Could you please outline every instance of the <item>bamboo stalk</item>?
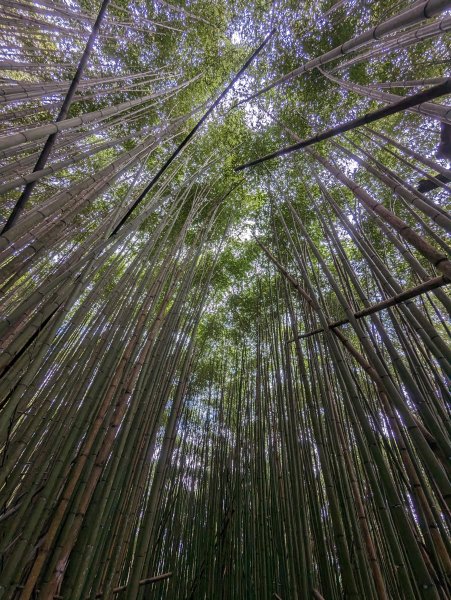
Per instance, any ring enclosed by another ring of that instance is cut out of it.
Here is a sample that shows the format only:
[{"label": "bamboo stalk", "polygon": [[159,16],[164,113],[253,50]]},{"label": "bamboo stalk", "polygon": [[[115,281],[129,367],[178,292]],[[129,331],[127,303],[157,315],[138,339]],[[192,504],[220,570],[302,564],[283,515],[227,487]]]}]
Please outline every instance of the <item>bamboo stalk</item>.
[{"label": "bamboo stalk", "polygon": [[[143,586],[165,580],[172,576],[172,572],[167,572],[169,573],[165,573],[151,577],[139,580],[139,586]],[[113,594],[117,594],[127,589],[127,585],[125,585],[116,587],[112,590]],[[103,598],[103,592],[99,592],[93,597],[98,598]],[[57,596],[52,596],[55,598]]]},{"label": "bamboo stalk", "polygon": [[[416,286],[387,299],[354,313],[354,316],[357,320],[386,309],[433,290],[448,285],[451,281],[445,276],[440,276],[431,279]],[[349,319],[343,319],[329,324],[327,329],[333,329],[349,323]],[[325,331],[322,327],[304,334],[300,334],[298,338],[303,339]],[[295,340],[288,340],[291,342]]]},{"label": "bamboo stalk", "polygon": [[[106,13],[108,6],[110,0],[103,0],[100,10],[91,32],[84,51],[79,63],[77,69],[59,112],[56,122],[63,121],[67,116],[73,99],[77,90],[79,82],[85,69],[91,53],[102,22]],[[16,221],[23,210],[32,192],[35,183],[33,181],[26,184],[25,188],[2,229],[1,233],[8,231]],[[57,131],[48,137],[35,166],[33,171],[41,171],[45,166],[56,141],[58,133],[58,128]]]},{"label": "bamboo stalk", "polygon": [[331,138],[343,133],[374,122],[391,115],[401,112],[410,108],[431,100],[451,93],[451,78],[449,78],[443,83],[432,87],[425,91],[404,98],[390,105],[338,126],[319,134],[290,146],[266,155],[244,164],[235,167],[236,172],[252,167],[272,159],[280,157],[310,146]]}]

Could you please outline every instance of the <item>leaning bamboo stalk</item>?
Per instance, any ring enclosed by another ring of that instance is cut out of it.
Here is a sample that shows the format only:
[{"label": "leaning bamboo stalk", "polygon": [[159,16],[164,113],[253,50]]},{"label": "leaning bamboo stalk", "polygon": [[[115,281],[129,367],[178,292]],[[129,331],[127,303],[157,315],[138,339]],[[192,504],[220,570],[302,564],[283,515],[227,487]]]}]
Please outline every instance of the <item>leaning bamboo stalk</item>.
[{"label": "leaning bamboo stalk", "polygon": [[[324,230],[329,241],[329,246],[333,241],[335,245],[334,248],[338,250],[339,257],[344,260],[345,269],[349,269],[349,276],[353,283],[355,288],[359,290],[359,296],[367,303],[365,296],[359,285],[359,284],[348,262],[345,258],[345,254],[340,241],[334,229],[326,224],[325,219],[321,213],[319,213],[319,217],[323,225]],[[377,378],[379,377],[376,370],[372,367],[368,372],[373,380],[379,385],[382,382]],[[366,363],[365,370],[368,370],[369,366],[363,357],[357,355],[355,351],[351,351],[351,347],[348,348],[356,359],[358,359],[361,364]],[[429,433],[425,432],[420,422],[418,420],[418,427],[420,427],[429,444],[433,441]],[[341,341],[343,341],[343,335],[338,328],[333,332],[336,333]],[[333,258],[335,263],[335,255]],[[444,455],[448,452],[447,450]]]},{"label": "leaning bamboo stalk", "polygon": [[[383,166],[380,162],[374,159],[375,166],[371,165],[367,160],[361,158],[346,148],[339,144],[334,143],[334,146],[342,151],[375,176],[386,185],[395,193],[412,205],[416,207],[429,217],[442,228],[451,233],[451,219],[442,209],[434,207],[423,199],[423,195],[418,192],[415,193],[405,185],[398,183],[396,174],[388,168]],[[353,145],[369,158],[369,154],[364,150],[353,143]]]},{"label": "leaning bamboo stalk", "polygon": [[313,300],[308,294],[300,285],[296,280],[285,268],[259,239],[253,236],[257,243],[265,253],[271,261],[278,269],[282,273],[305,300],[311,305],[313,305]]},{"label": "leaning bamboo stalk", "polygon": [[[95,42],[97,37],[110,0],[103,0],[99,13],[92,29],[84,51],[57,117],[56,122],[60,122],[65,120],[68,114],[80,80],[87,64]],[[15,205],[2,230],[3,231],[10,229],[23,210],[32,192],[34,186],[34,182],[28,182],[20,197]],[[51,134],[46,141],[33,171],[39,171],[44,168],[52,150],[55,144],[56,138],[59,131],[58,130]]]},{"label": "leaning bamboo stalk", "polygon": [[[0,170],[2,177],[23,176],[24,171],[30,167],[31,167],[36,158],[36,152],[23,158],[15,160]],[[73,138],[69,135],[68,138],[63,144],[57,145],[58,150],[70,145],[70,148],[67,152],[67,154],[59,153],[62,155],[57,158],[61,159],[63,156],[68,158],[71,157],[75,159],[76,156],[88,156],[87,151],[84,150],[83,146],[79,147],[76,142],[81,138],[78,135]],[[100,148],[103,144],[100,142],[93,144],[93,149],[95,153],[96,148]],[[116,144],[120,143],[121,138],[115,138]],[[121,139],[131,139],[131,135],[126,138]],[[103,142],[107,144],[111,142]],[[72,152],[74,150],[77,152]]]},{"label": "leaning bamboo stalk", "polygon": [[[355,313],[354,316],[357,320],[404,302],[427,292],[450,284],[451,280],[444,276],[440,276],[431,279],[392,297],[382,301]],[[334,329],[343,325],[349,323],[349,319],[344,319],[331,323],[327,328]],[[320,328],[298,336],[302,339],[324,332],[324,329]]]},{"label": "leaning bamboo stalk", "polygon": [[[451,173],[447,176],[443,176],[439,173],[431,174],[423,168],[415,164],[397,152],[386,147],[386,145],[382,145],[379,140],[375,140],[366,133],[362,132],[363,136],[368,140],[372,141],[379,148],[383,148],[385,152],[394,157],[404,165],[413,170],[414,172],[426,177],[427,183],[434,189],[439,187],[451,195],[451,187],[447,186],[447,182],[451,181]],[[431,206],[434,204],[425,194],[425,190],[419,188],[423,182],[421,180],[417,187],[410,186],[412,192],[414,189],[416,194],[418,192],[422,193],[424,199],[427,199],[427,203]]]},{"label": "leaning bamboo stalk", "polygon": [[[134,107],[144,104],[149,101],[168,94],[171,90],[165,90],[139,98],[123,102],[114,106],[86,113],[78,117],[67,119],[61,121],[24,130],[20,132],[6,136],[0,136],[0,150],[4,150],[10,148],[32,141],[38,140],[53,134],[56,134],[66,130],[75,129],[87,124],[100,121],[124,112]],[[176,89],[182,89],[192,81],[174,87],[172,91]]]},{"label": "leaning bamboo stalk", "polygon": [[[172,572],[168,572],[163,574],[139,580],[139,586],[147,585],[153,583],[165,580],[172,576]],[[116,594],[126,590],[128,585],[122,585],[124,586],[119,586],[113,589],[111,593]],[[103,598],[103,592],[99,592],[93,597],[98,598]]]},{"label": "leaning bamboo stalk", "polygon": [[[451,356],[449,348],[439,334],[418,308],[412,301],[407,301],[409,305],[399,304],[399,308],[411,322],[415,324],[415,329],[420,336],[424,343],[438,360],[445,373],[451,374],[449,367]],[[382,283],[383,288],[388,294],[401,293],[402,289],[398,282],[392,275],[384,263],[373,250],[367,240],[364,241],[361,237],[356,235],[355,229],[349,221],[342,219],[346,227],[354,238],[359,248],[368,261],[375,273]],[[376,216],[376,224],[387,237],[401,252],[407,259],[409,250],[404,247],[386,224]],[[416,271],[425,274],[425,280],[430,277],[423,271]],[[416,263],[412,262],[413,269],[416,269]],[[442,291],[437,288],[436,293]],[[388,337],[386,341],[388,344]]]},{"label": "leaning bamboo stalk", "polygon": [[404,11],[371,29],[369,29],[353,38],[322,55],[309,61],[285,75],[275,80],[255,93],[247,97],[238,103],[238,105],[249,101],[265,93],[273,88],[317,67],[321,66],[369,43],[376,41],[382,37],[405,27],[410,26],[423,20],[437,15],[444,11],[448,6],[448,2],[437,0],[424,2]]},{"label": "leaning bamboo stalk", "polygon": [[[158,147],[161,142],[169,139],[175,135],[180,124],[178,120],[166,127],[154,136],[147,136],[142,140],[131,150],[124,152],[102,169],[70,187],[54,195],[37,208],[30,211],[12,228],[5,234],[0,237],[0,248],[2,252],[2,258],[7,258],[15,248],[14,241],[24,237],[34,238],[29,232],[37,225],[45,221],[53,220],[62,216],[67,208],[74,209],[75,207],[80,208],[80,203],[89,202],[89,195],[85,198],[79,193],[86,191],[94,184],[101,183],[106,188],[128,168],[143,156],[147,152]],[[94,190],[92,200],[99,192]],[[21,239],[21,246],[25,240]]]},{"label": "leaning bamboo stalk", "polygon": [[[386,237],[394,246],[421,280],[426,281],[431,277],[421,264],[404,243],[404,246],[399,239],[393,233],[387,225],[380,220],[378,220],[378,225],[381,229]],[[437,289],[432,292],[437,296],[451,317],[451,302],[449,298],[440,288],[436,288]],[[334,211],[341,219],[343,218],[336,204],[326,190],[320,183],[320,187],[324,196],[331,205]],[[351,229],[351,235],[355,234],[355,230],[348,220],[345,225]],[[401,289],[398,290],[397,286],[392,286],[394,291],[397,293],[401,293]],[[381,266],[383,265],[379,262]]]},{"label": "leaning bamboo stalk", "polygon": [[437,84],[442,83],[447,79],[443,77],[436,77],[434,78],[423,79],[415,80],[403,80],[387,82],[379,82],[371,84],[367,87],[385,89],[409,87],[424,87]]},{"label": "leaning bamboo stalk", "polygon": [[[52,196],[45,205],[28,213],[12,228],[0,238],[3,249],[2,254],[2,260],[6,259],[17,251],[27,247],[31,250],[30,241],[40,239],[40,232],[34,233],[36,226],[45,227],[51,226],[53,227],[66,226],[64,217],[76,213],[82,206],[96,198],[100,192],[106,189],[127,169],[143,156],[150,149],[157,147],[159,142],[149,144],[147,138],[132,150],[120,154],[117,158],[107,165],[100,171],[91,175],[67,189]],[[19,242],[16,246],[15,239]]]},{"label": "leaning bamboo stalk", "polygon": [[80,153],[75,156],[38,170],[36,169],[32,172],[21,176],[15,179],[2,184],[0,184],[0,194],[4,193],[23,185],[26,185],[32,182],[36,182],[49,175],[52,175],[65,168],[73,165],[85,158],[91,158],[96,153],[118,145],[124,140],[113,140],[99,145],[88,151]]},{"label": "leaning bamboo stalk", "polygon": [[[145,220],[147,216],[155,210],[155,204],[160,201],[159,195],[155,199],[155,203],[146,208],[134,221],[121,231],[120,235],[98,241],[93,245],[87,251],[83,244],[74,252],[67,263],[62,265],[54,274],[52,279],[36,290],[0,324],[0,330],[2,333],[9,328],[16,327],[28,315],[28,311],[32,310],[32,306],[40,302],[54,289],[60,285],[62,281],[77,278],[79,270],[96,254],[104,253],[111,254],[136,227]],[[95,233],[93,237],[88,238],[88,242],[96,238]],[[159,192],[164,193],[164,186]],[[158,229],[153,233],[158,235]]]},{"label": "leaning bamboo stalk", "polygon": [[446,256],[438,251],[412,229],[401,219],[374,199],[360,186],[345,175],[328,160],[313,151],[309,151],[314,158],[342,183],[351,190],[355,196],[369,212],[373,212],[397,231],[402,238],[403,238],[417,250],[438,270],[442,272],[447,278],[451,278],[451,263]]},{"label": "leaning bamboo stalk", "polygon": [[[139,585],[141,586],[159,582],[167,579],[172,576],[172,572],[169,572],[158,575],[146,578],[139,581]],[[111,593],[116,594],[126,590],[127,586],[123,585],[124,586],[119,586],[113,589]],[[64,596],[55,594],[51,597],[56,600],[64,600]],[[103,592],[97,592],[94,598],[103,598]],[[24,586],[17,586],[17,589],[22,589]],[[40,590],[35,590],[39,593],[40,593]]]},{"label": "leaning bamboo stalk", "polygon": [[376,47],[355,57],[350,59],[331,69],[330,72],[334,74],[343,69],[347,69],[353,65],[360,63],[366,60],[372,60],[384,54],[406,48],[427,39],[441,35],[447,32],[451,29],[451,17],[444,17],[444,18],[429,25],[422,27],[416,29],[399,36],[392,40],[389,40],[380,47]]},{"label": "leaning bamboo stalk", "polygon": [[[390,105],[338,126],[316,135],[291,146],[286,147],[244,164],[235,167],[235,171],[240,171],[278,157],[283,156],[318,143],[359,127],[377,121],[390,115],[398,113],[438,97],[451,93],[451,78],[448,78],[445,83],[434,86],[428,90],[404,98]],[[451,109],[445,108],[446,114],[451,113]]]},{"label": "leaning bamboo stalk", "polygon": [[[336,282],[331,272],[324,261],[318,249],[308,234],[297,213],[288,200],[288,205],[296,221],[308,243],[311,248],[314,255],[320,263],[326,275],[329,282],[345,311],[350,322],[362,343],[363,346],[372,363],[378,371],[387,393],[408,422],[412,421],[410,414],[407,410],[402,396],[398,390],[387,376],[386,370],[376,355],[373,348],[369,343],[367,338],[362,329],[359,325]],[[437,461],[423,437],[413,425],[412,435],[416,446],[433,473],[443,492],[444,497],[446,497],[446,489],[448,485],[447,479],[441,466]],[[323,318],[323,324],[326,318]]]},{"label": "leaning bamboo stalk", "polygon": [[[73,100],[73,106],[79,102],[84,102],[95,99],[99,99],[103,96],[111,96],[115,94],[121,95],[126,94],[131,94],[148,93],[149,89],[148,81],[144,81],[126,86],[115,86],[103,90],[101,89],[97,90],[96,93],[86,94],[77,94]],[[14,108],[2,114],[6,126],[5,129],[8,129],[9,122],[14,123],[25,117],[30,117],[36,114],[37,110],[41,113],[48,113],[50,120],[54,109],[58,108],[59,102],[43,102],[36,109],[36,106],[27,108],[20,107],[19,109]],[[167,99],[176,94],[176,91],[168,92]],[[10,132],[15,132],[18,127],[13,127]],[[16,102],[13,97],[9,102]]]},{"label": "leaning bamboo stalk", "polygon": [[420,154],[411,148],[402,144],[385,134],[384,132],[365,127],[364,129],[369,131],[373,135],[398,149],[402,152],[414,158],[426,166],[437,171],[442,175],[451,177],[451,170],[447,169],[440,164]]},{"label": "leaning bamboo stalk", "polygon": [[[125,223],[133,212],[145,198],[149,192],[158,181],[171,164],[195,135],[209,116],[221,102],[230,90],[246,71],[249,66],[260,53],[268,43],[275,33],[274,28],[265,38],[255,51],[250,55],[243,65],[225,88],[211,104],[205,113],[188,134],[177,147],[145,188],[132,204],[125,214],[113,230],[111,235],[115,235]],[[0,148],[1,146],[1,137],[0,139]]]},{"label": "leaning bamboo stalk", "polygon": [[[42,95],[57,93],[63,93],[67,91],[69,87],[69,83],[61,83],[54,81],[46,83],[28,83],[17,81],[10,85],[0,86],[0,99],[3,95],[5,102],[9,101],[10,94],[16,99],[17,94],[24,94],[23,99],[28,99],[27,94],[32,94],[36,93]],[[111,83],[117,83],[125,80],[128,82],[137,79],[143,79],[146,81],[153,81],[160,71],[157,69],[154,71],[145,71],[138,73],[131,73],[127,75],[108,77],[92,77],[79,83],[78,89],[81,90],[85,87],[90,88],[94,85],[101,85]],[[161,80],[160,76],[155,80]],[[29,98],[32,99],[34,95]]]},{"label": "leaning bamboo stalk", "polygon": [[[362,96],[382,102],[387,103],[392,103],[396,104],[400,100],[401,96],[381,91],[337,78],[325,71],[321,70],[321,73],[328,79],[338,84],[339,86],[354,92]],[[421,114],[446,123],[451,124],[451,108],[445,105],[439,105],[426,100],[417,106],[408,107],[407,110]],[[446,77],[445,80],[441,85],[446,84]]]},{"label": "leaning bamboo stalk", "polygon": [[[399,240],[381,219],[377,217],[378,225],[383,232],[394,245],[416,273],[425,281],[430,277],[422,266],[409,250],[404,247]],[[335,213],[341,218],[341,214],[337,206],[320,180],[316,177],[317,182],[324,196],[332,206]],[[433,293],[438,297],[445,308],[451,315],[451,303],[447,295],[438,288]],[[299,136],[290,128],[284,123],[279,120],[277,120],[294,140],[300,141]],[[398,289],[395,284],[393,288],[396,293],[401,293],[402,289]],[[430,331],[431,339],[436,339],[437,335],[432,331]],[[351,236],[354,229],[352,224],[346,223],[351,229]],[[428,335],[425,340],[427,345],[430,341]],[[417,312],[416,315],[417,320],[419,316]],[[424,321],[422,321],[424,328]]]}]

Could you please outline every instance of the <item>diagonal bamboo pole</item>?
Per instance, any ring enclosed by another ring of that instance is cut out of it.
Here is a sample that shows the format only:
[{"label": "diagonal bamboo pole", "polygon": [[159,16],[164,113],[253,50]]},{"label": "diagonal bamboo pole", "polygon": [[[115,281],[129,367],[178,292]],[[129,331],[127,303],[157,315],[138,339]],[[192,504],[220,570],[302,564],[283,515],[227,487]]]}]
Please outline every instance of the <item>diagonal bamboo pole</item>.
[{"label": "diagonal bamboo pole", "polygon": [[[98,34],[110,0],[103,0],[101,7],[75,74],[59,112],[56,122],[65,120],[68,113],[82,75],[86,66]],[[24,209],[36,184],[36,181],[30,181],[25,187],[20,197],[15,205],[2,230],[3,233],[9,230],[17,220]],[[43,170],[54,146],[59,132],[57,131],[49,136],[46,141],[33,171],[39,171]]]},{"label": "diagonal bamboo pole", "polygon": [[333,128],[290,146],[286,147],[244,164],[235,167],[236,172],[252,167],[272,159],[280,157],[310,146],[331,138],[364,125],[367,125],[386,117],[403,111],[428,101],[451,93],[451,78],[447,78],[446,82],[432,87],[427,90],[404,98],[398,102],[392,104]]}]

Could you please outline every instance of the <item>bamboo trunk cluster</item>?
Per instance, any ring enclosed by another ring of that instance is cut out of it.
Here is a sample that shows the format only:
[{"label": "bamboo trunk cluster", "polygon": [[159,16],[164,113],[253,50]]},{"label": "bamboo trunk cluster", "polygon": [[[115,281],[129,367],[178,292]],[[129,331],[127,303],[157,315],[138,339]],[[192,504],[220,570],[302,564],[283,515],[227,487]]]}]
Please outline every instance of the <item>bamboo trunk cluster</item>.
[{"label": "bamboo trunk cluster", "polygon": [[[0,598],[8,600],[166,599],[445,600],[451,596],[449,382],[451,377],[450,318],[449,166],[435,151],[444,144],[451,111],[443,97],[451,92],[451,81],[441,70],[450,1],[432,0],[368,8],[371,24],[348,17],[355,4],[339,0],[318,16],[304,14],[306,31],[315,25],[323,52],[308,57],[311,36],[300,44],[294,3],[280,2],[269,18],[251,1],[231,42],[228,8],[218,17],[217,7],[103,0],[81,8],[66,0],[5,0],[0,25],[0,110],[4,123],[0,137],[0,163],[3,228],[0,239]],[[282,31],[291,56],[303,55],[303,65],[280,73]],[[420,72],[419,57],[429,61],[430,73]],[[419,192],[418,177],[427,177],[428,191]],[[296,151],[290,161],[265,161]],[[397,51],[399,60],[384,64],[384,56]],[[245,20],[258,13],[261,24]],[[386,106],[367,109],[374,100]]]}]

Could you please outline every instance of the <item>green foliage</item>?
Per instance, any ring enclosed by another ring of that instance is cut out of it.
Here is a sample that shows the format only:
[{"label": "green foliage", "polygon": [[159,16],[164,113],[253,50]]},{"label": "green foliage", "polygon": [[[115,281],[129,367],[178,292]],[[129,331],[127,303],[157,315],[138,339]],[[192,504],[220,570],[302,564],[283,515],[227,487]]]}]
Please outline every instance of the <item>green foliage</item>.
[{"label": "green foliage", "polygon": [[[254,329],[253,317],[262,296],[271,305],[270,287],[278,277],[276,270],[266,262],[251,235],[255,230],[294,274],[300,275],[289,244],[277,246],[287,236],[279,215],[284,218],[295,244],[303,244],[287,201],[291,204],[334,273],[333,257],[315,211],[328,210],[315,178],[321,179],[344,214],[358,221],[374,248],[400,278],[404,270],[397,251],[389,244],[375,222],[357,205],[351,191],[338,184],[303,152],[236,175],[235,165],[307,137],[380,105],[329,81],[316,69],[236,109],[235,103],[272,80],[343,43],[396,11],[382,2],[366,3],[354,11],[352,3],[344,3],[335,11],[333,2],[298,2],[287,0],[274,4],[266,0],[232,2],[204,0],[176,3],[130,0],[116,0],[109,8],[109,17],[91,59],[86,77],[93,79],[122,77],[121,81],[82,88],[70,112],[71,118],[168,89],[197,78],[181,90],[107,120],[105,129],[86,128],[86,137],[73,145],[77,151],[115,137],[119,143],[59,172],[51,183],[73,185],[105,169],[124,152],[130,152],[152,131],[155,136],[174,119],[186,117],[175,136],[156,145],[146,160],[144,155],[77,214],[73,243],[80,244],[90,236],[102,220],[129,206],[272,27],[276,27],[276,35],[148,196],[132,216],[136,216],[157,198],[155,208],[138,228],[127,260],[132,260],[151,238],[157,225],[170,214],[176,215],[163,229],[168,249],[183,233],[183,253],[196,246],[213,214],[214,218],[194,282],[200,286],[207,271],[212,269],[209,293],[218,306],[203,319],[198,332],[203,339],[209,330],[214,339]],[[430,63],[429,76],[439,76],[443,71],[441,60],[450,42],[431,40],[400,52],[393,61],[391,53],[352,64],[343,75],[338,67],[350,57],[333,62],[339,77],[365,86],[377,81],[422,77],[425,57]],[[22,48],[37,63],[75,64],[83,46],[77,35],[66,39],[56,35],[21,40]],[[415,139],[409,136],[404,115],[397,115],[383,121],[384,130],[418,150],[426,148],[432,155],[437,142],[437,129],[418,128]],[[73,70],[57,68],[13,72],[16,81],[69,81]],[[351,172],[356,181],[390,207],[393,194],[362,168]],[[340,225],[336,225],[343,247],[355,271],[366,278],[368,269],[358,249]],[[397,158],[373,143],[370,152],[393,171],[409,175]],[[348,162],[327,143],[314,149],[347,170]],[[19,120],[23,128],[47,122],[48,114],[32,110]],[[38,182],[32,201],[36,207],[49,196],[49,181]],[[74,14],[79,10],[93,19],[96,7],[86,0],[67,5]],[[347,139],[365,148],[369,141],[359,132],[350,132]],[[85,31],[88,22],[68,19],[60,24]],[[146,161],[134,189],[130,190],[131,175]],[[396,208],[408,223],[415,225],[412,215],[403,208]],[[47,101],[40,99],[23,106],[44,107]],[[6,211],[17,194],[13,191],[6,196]],[[254,285],[253,278],[266,273],[262,283]],[[334,306],[333,293],[325,290],[330,306]],[[42,265],[45,272],[53,267],[51,263]],[[406,283],[415,281],[411,275],[404,278]],[[134,80],[127,75],[146,74]]]}]

